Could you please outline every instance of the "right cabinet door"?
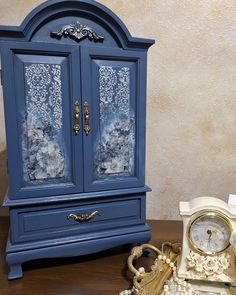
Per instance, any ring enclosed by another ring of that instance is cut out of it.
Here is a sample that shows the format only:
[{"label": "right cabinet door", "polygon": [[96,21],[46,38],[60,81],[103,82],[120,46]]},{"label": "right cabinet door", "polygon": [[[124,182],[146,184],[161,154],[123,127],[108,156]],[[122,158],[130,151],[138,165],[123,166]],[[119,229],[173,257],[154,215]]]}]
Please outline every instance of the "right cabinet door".
[{"label": "right cabinet door", "polygon": [[145,172],[145,126],[146,104],[146,53],[142,52],[108,48],[85,47],[81,47],[81,65],[83,116],[84,168],[84,188],[87,192],[92,191],[136,187],[144,185]]}]

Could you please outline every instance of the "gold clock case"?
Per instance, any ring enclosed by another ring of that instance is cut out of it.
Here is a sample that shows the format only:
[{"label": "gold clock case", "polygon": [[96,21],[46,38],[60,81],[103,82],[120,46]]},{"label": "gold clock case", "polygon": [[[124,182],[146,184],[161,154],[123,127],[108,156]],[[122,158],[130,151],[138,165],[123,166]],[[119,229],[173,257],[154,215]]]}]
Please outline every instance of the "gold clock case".
[{"label": "gold clock case", "polygon": [[230,242],[228,240],[228,245],[223,249],[220,251],[212,252],[208,251],[204,251],[198,248],[198,247],[194,242],[191,237],[191,230],[192,226],[196,220],[202,217],[209,216],[217,217],[224,221],[227,225],[229,228],[231,233],[233,231],[233,227],[228,217],[220,211],[216,210],[204,209],[206,210],[197,211],[199,212],[193,214],[190,219],[187,229],[188,240],[191,247],[194,250],[201,254],[206,255],[213,256],[222,253],[230,246]]}]

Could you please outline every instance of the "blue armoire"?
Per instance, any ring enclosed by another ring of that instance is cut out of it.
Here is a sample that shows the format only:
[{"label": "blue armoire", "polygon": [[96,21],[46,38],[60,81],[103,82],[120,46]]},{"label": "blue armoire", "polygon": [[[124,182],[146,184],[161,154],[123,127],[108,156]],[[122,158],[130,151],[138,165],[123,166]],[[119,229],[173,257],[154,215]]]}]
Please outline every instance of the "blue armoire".
[{"label": "blue armoire", "polygon": [[[125,26],[117,16],[107,8],[96,1],[88,0],[52,0],[44,3],[32,11],[19,27],[0,26],[0,42],[8,160],[9,189],[3,205],[9,207],[10,223],[10,230],[6,253],[6,259],[9,266],[9,279],[22,278],[22,262],[43,258],[76,256],[93,253],[123,244],[147,242],[150,238],[150,230],[146,223],[146,193],[150,190],[145,184],[145,138],[147,49],[155,42],[151,40],[132,37]],[[137,25],[142,27],[142,23],[137,20]]]}]

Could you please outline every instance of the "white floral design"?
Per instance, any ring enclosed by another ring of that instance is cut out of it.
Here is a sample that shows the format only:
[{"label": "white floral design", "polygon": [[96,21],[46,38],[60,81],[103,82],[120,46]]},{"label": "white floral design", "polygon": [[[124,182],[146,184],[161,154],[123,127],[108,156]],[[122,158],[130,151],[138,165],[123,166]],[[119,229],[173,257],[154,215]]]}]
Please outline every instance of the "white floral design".
[{"label": "white floral design", "polygon": [[40,114],[41,119],[48,123],[53,124],[56,129],[60,129],[62,126],[62,101],[61,78],[61,66],[53,64],[33,64],[25,66],[26,90],[27,95],[26,98],[27,114]]},{"label": "white floral design", "polygon": [[36,63],[38,64],[32,64],[28,66],[25,67],[26,71],[26,78],[27,84],[31,86],[31,88],[34,87],[42,87],[51,83],[50,69],[50,65],[48,64],[40,64]]},{"label": "white floral design", "polygon": [[217,276],[222,274],[228,269],[230,265],[229,260],[229,254],[227,253],[223,253],[219,255],[215,256],[207,256],[201,255],[198,253],[191,251],[190,252],[186,259],[187,261],[187,265],[188,271],[191,271],[205,277]]},{"label": "white floral design", "polygon": [[112,114],[122,113],[128,115],[129,115],[130,109],[130,69],[127,67],[117,68],[109,66],[101,66],[99,69],[99,81],[100,103],[100,118],[103,124],[107,120],[111,113]]},{"label": "white floral design", "polygon": [[101,139],[99,143],[99,147],[95,154],[95,176],[98,177],[121,175],[132,175],[134,172],[134,144],[135,146],[134,137],[134,119],[131,117],[123,117],[125,118],[115,117],[112,122],[103,129],[102,135]]},{"label": "white floral design", "polygon": [[51,72],[53,77],[52,81],[51,86],[49,89],[50,95],[49,100],[49,104],[53,110],[53,114],[55,122],[55,128],[59,128],[58,129],[62,127],[62,99],[61,80],[61,69],[60,65],[54,65],[52,66],[52,70]]},{"label": "white floral design", "polygon": [[38,117],[29,115],[26,122],[24,126],[26,129],[24,133],[23,147],[24,165],[24,177],[26,181],[43,180],[49,179],[60,178],[65,176],[65,162],[64,157],[61,146],[57,143],[55,139],[56,133],[50,125],[45,125],[45,123],[42,123]]},{"label": "white floral design", "polygon": [[62,122],[62,101],[61,78],[61,66],[56,64],[51,64],[35,63],[25,66],[26,108],[26,113],[23,126],[23,138],[22,145],[24,168],[24,177],[25,181],[31,181],[46,180],[65,177],[65,157],[62,144],[60,141]]},{"label": "white floral design", "polygon": [[119,107],[120,111],[121,111],[128,115],[129,113],[129,106],[130,100],[129,102],[130,94],[130,87],[129,89],[130,81],[130,73],[129,68],[125,67],[123,67],[118,71],[119,81],[117,89],[117,94],[116,96],[117,104]]},{"label": "white floral design", "polygon": [[114,91],[113,87],[117,84],[117,78],[116,71],[110,66],[101,66],[99,69],[99,74],[100,94],[100,101],[103,103],[111,103],[113,98]]},{"label": "white floral design", "polygon": [[94,160],[95,172],[95,179],[108,176],[133,175],[134,171],[134,160],[135,138],[135,121],[133,112],[130,107],[130,69],[127,67],[121,67],[101,66],[99,69],[99,81],[100,103],[100,138],[95,144],[95,156]]}]

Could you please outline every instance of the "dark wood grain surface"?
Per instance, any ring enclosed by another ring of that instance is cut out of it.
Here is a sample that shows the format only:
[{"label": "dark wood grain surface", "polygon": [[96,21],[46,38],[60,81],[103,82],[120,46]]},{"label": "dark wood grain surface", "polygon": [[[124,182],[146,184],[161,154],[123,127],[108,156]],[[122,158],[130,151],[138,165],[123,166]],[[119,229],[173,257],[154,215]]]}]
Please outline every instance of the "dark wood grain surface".
[{"label": "dark wood grain surface", "polygon": [[[124,246],[100,253],[81,257],[61,259],[47,259],[28,262],[23,264],[24,278],[13,281],[7,281],[7,266],[5,262],[5,248],[8,232],[8,217],[0,217],[0,251],[1,256],[0,263],[0,295],[17,295],[30,294],[35,295],[39,294],[46,295],[107,295],[114,294],[118,295],[120,291],[131,287],[132,276],[127,268],[127,261],[132,245]],[[182,223],[178,221],[149,221],[152,231],[152,244],[158,246],[163,242],[167,241],[174,242],[180,242],[182,234]],[[152,263],[153,259],[150,255],[150,257],[145,257],[138,261],[138,265],[145,266],[147,270]]]}]

